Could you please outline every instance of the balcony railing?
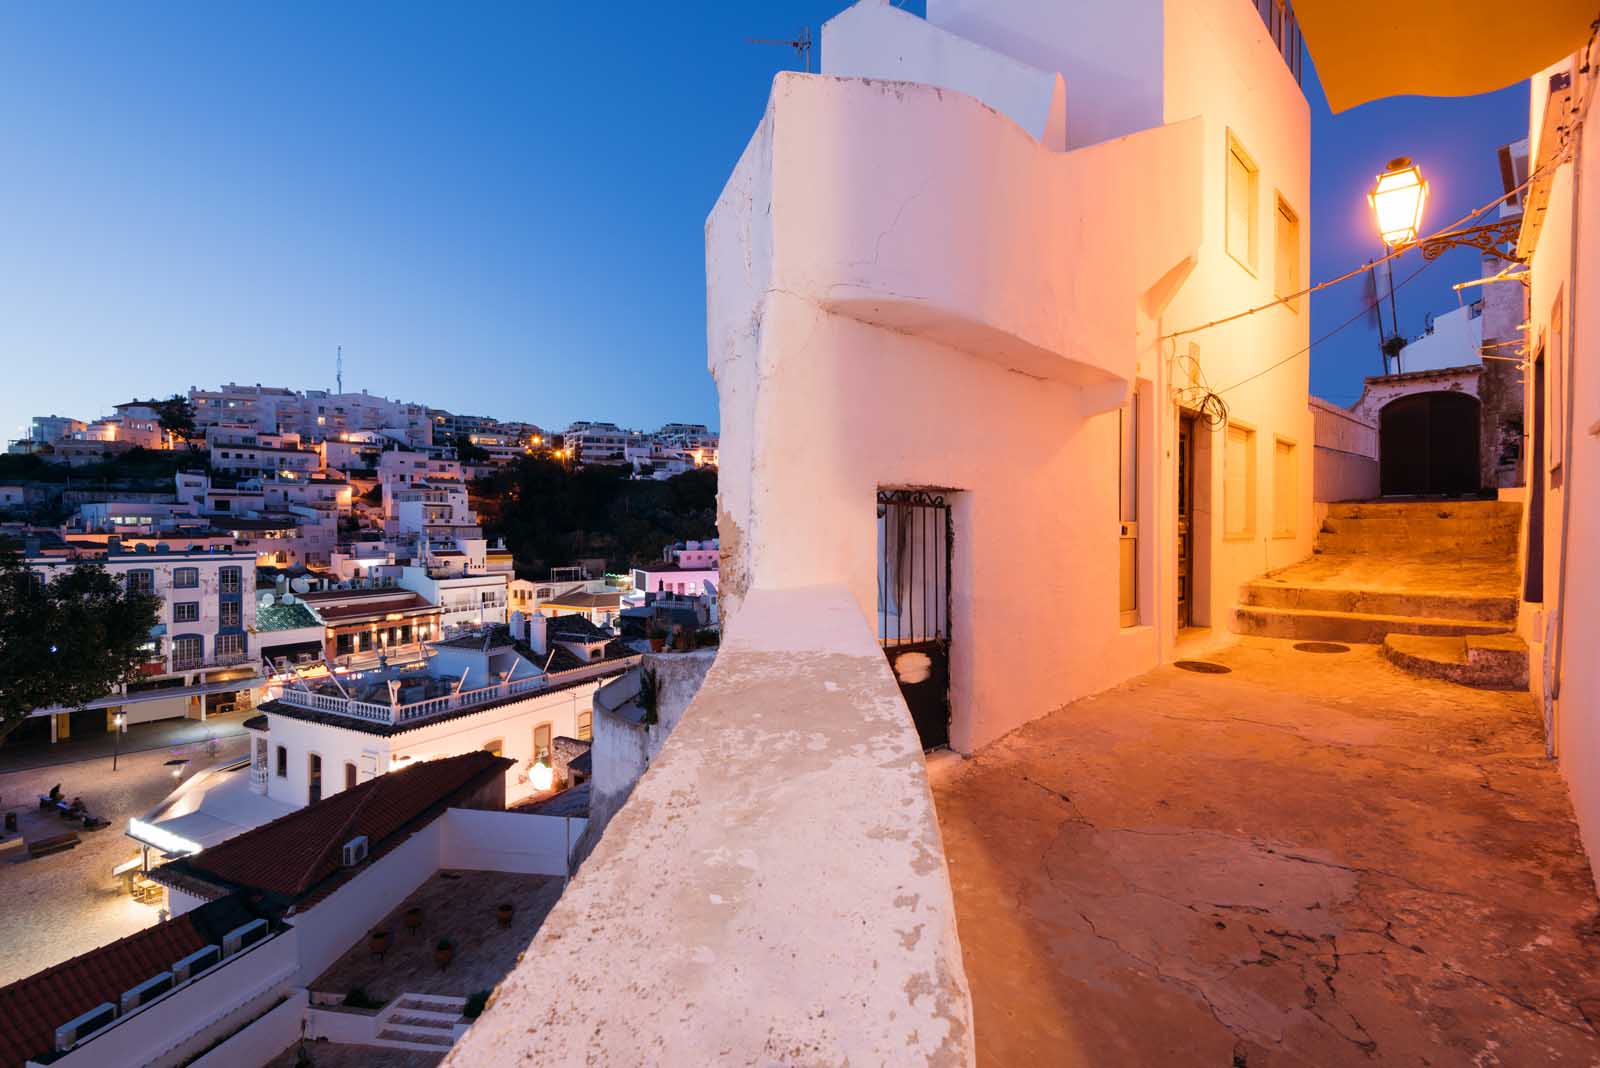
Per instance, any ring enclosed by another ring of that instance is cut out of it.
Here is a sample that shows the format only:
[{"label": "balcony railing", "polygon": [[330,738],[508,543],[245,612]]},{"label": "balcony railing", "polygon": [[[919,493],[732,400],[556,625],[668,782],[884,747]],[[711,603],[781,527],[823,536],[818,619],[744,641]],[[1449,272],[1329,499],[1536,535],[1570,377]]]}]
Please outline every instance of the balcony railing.
[{"label": "balcony railing", "polygon": [[531,693],[543,687],[546,683],[542,675],[524,678],[404,704],[360,701],[351,698],[289,686],[283,688],[277,698],[280,702],[306,710],[337,714],[374,723],[393,725],[429,718],[445,713],[469,708],[506,697]]}]

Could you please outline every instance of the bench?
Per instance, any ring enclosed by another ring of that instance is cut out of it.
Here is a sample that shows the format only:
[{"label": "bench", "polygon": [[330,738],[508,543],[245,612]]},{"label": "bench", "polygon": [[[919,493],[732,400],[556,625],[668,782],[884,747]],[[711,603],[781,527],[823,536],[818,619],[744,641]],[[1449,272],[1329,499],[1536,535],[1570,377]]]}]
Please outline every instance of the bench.
[{"label": "bench", "polygon": [[40,838],[27,840],[26,844],[30,857],[36,858],[74,848],[79,844],[80,838],[75,832],[66,833]]}]

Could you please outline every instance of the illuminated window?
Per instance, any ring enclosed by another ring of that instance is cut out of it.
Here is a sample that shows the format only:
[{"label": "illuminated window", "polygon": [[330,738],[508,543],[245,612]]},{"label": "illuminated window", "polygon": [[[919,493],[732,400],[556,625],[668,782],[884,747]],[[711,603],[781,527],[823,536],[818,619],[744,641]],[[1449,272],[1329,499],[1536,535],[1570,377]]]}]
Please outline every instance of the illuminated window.
[{"label": "illuminated window", "polygon": [[1226,199],[1226,247],[1231,256],[1253,273],[1258,270],[1258,200],[1259,170],[1251,158],[1236,139],[1230,134],[1228,140]]},{"label": "illuminated window", "polygon": [[551,723],[544,723],[536,726],[533,731],[533,748],[535,761],[543,760],[548,764],[550,760],[553,730]]}]

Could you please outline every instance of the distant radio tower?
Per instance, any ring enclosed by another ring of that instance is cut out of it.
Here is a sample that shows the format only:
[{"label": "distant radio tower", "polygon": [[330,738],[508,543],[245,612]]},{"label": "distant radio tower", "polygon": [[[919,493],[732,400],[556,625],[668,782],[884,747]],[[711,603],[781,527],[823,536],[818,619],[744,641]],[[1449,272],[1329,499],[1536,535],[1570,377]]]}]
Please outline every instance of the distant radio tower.
[{"label": "distant radio tower", "polygon": [[343,394],[342,377],[342,345],[337,347],[336,366],[336,392],[341,395]]}]

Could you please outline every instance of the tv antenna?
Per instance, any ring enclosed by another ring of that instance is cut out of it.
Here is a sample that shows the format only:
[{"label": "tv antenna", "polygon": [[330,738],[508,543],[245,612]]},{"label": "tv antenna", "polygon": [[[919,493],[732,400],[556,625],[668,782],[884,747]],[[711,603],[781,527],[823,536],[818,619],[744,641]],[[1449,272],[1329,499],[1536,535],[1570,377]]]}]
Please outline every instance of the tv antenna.
[{"label": "tv antenna", "polygon": [[812,45],[812,39],[808,26],[801,28],[793,39],[782,39],[748,38],[746,42],[754,44],[777,45],[793,48],[798,54],[805,73],[810,73],[810,56]]},{"label": "tv antenna", "polygon": [[336,392],[343,395],[342,376],[342,345],[337,347],[336,366]]}]

